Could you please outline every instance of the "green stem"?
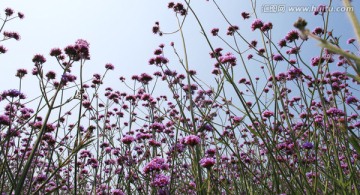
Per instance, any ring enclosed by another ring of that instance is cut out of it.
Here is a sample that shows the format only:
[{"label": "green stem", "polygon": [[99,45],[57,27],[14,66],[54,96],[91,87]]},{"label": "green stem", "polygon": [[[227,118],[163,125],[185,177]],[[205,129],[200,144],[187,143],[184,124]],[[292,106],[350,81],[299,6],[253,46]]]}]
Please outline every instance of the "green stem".
[{"label": "green stem", "polygon": [[52,101],[51,102],[50,107],[47,113],[42,126],[38,137],[36,141],[29,157],[25,165],[24,170],[20,178],[15,190],[15,194],[18,195],[22,191],[23,185],[32,162],[38,147],[42,139],[42,137],[46,129],[46,125],[48,121],[50,116],[53,109],[51,108],[54,106],[56,99],[57,95],[61,88],[61,86],[59,86],[55,93],[55,94]]}]

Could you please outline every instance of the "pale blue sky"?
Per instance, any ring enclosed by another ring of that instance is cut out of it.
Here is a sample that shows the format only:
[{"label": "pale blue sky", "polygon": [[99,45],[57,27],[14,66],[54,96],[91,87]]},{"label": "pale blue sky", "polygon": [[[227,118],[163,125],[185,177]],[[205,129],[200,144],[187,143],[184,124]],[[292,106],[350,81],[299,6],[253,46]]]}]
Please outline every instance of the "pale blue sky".
[{"label": "pale blue sky", "polygon": [[[139,74],[146,71],[152,73],[158,69],[148,65],[148,60],[157,46],[161,43],[166,44],[168,49],[167,54],[173,66],[179,66],[178,62],[170,50],[169,43],[173,40],[178,47],[181,43],[179,34],[161,37],[152,35],[151,29],[155,21],[159,21],[163,30],[171,31],[176,29],[176,19],[172,11],[167,8],[168,1],[158,0],[133,0],[129,1],[115,0],[94,1],[90,0],[64,0],[60,1],[36,0],[29,1],[13,0],[3,0],[0,9],[10,7],[17,11],[22,11],[25,15],[25,19],[12,21],[6,25],[5,30],[18,31],[22,37],[20,41],[11,40],[3,43],[9,50],[7,54],[0,56],[0,62],[1,70],[0,74],[1,86],[0,91],[11,88],[17,88],[17,80],[14,76],[17,68],[26,68],[30,72],[33,66],[31,60],[34,54],[44,54],[48,61],[46,65],[50,68],[56,64],[48,55],[51,48],[56,47],[64,48],[79,38],[86,39],[90,44],[91,60],[87,62],[86,73],[89,77],[96,72],[102,72],[105,64],[111,61],[115,66],[115,71],[110,74],[108,80],[108,85],[115,86],[120,75],[129,77],[134,74]],[[209,59],[209,48],[202,36],[198,27],[191,16],[185,26],[185,30],[190,59],[190,67],[197,70],[200,75],[210,75],[214,61]],[[317,25],[321,17],[313,17],[311,13],[261,13],[261,5],[273,2],[277,4],[295,5],[306,4],[302,1],[297,0],[287,1],[270,1],[260,0],[258,4],[258,15],[265,21],[271,21],[274,25],[274,34],[276,42],[290,30],[294,22],[300,16],[308,19],[310,30]],[[245,36],[251,40],[255,39],[260,34],[251,32],[250,25],[254,18],[244,21],[240,14],[244,11],[250,11],[250,1],[231,0],[219,1],[219,4],[232,22],[239,26]],[[220,34],[225,35],[228,26],[221,17],[214,5],[204,0],[193,0],[193,5],[208,32],[214,27],[220,28]],[[354,35],[344,13],[336,13],[332,15],[333,21],[331,25],[346,39]],[[36,81],[34,77],[28,75],[24,84],[24,90],[26,94],[30,95],[26,88],[31,88]],[[327,4],[327,0],[316,0],[310,5]],[[216,47],[226,47],[220,41],[213,39]],[[341,1],[335,0],[333,5],[337,6],[341,5]],[[359,6],[359,2],[355,2],[356,10]],[[204,77],[212,80],[209,76]]]}]

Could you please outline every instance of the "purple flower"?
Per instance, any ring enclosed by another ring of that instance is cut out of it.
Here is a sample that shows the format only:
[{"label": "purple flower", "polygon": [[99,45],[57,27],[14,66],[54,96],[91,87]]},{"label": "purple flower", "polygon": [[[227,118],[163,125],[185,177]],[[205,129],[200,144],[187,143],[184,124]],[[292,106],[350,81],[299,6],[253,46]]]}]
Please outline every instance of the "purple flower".
[{"label": "purple flower", "polygon": [[324,30],[320,27],[318,27],[314,29],[312,33],[317,35],[321,35],[324,34]]},{"label": "purple flower", "polygon": [[62,54],[62,53],[61,49],[57,48],[53,48],[52,50],[51,48],[50,55],[51,56],[58,56]]},{"label": "purple flower", "polygon": [[305,149],[309,150],[313,148],[313,144],[310,142],[307,142],[303,143],[302,147]]},{"label": "purple flower", "polygon": [[251,18],[250,17],[250,14],[246,12],[242,12],[241,14],[244,20],[247,19]]},{"label": "purple flower", "polygon": [[326,9],[326,5],[319,5],[316,9],[314,13],[314,15],[318,15],[319,14],[323,15],[324,12],[325,14],[327,7]]},{"label": "purple flower", "polygon": [[47,179],[47,176],[43,174],[39,174],[36,178],[36,182],[41,183]]},{"label": "purple flower", "polygon": [[329,116],[343,116],[345,115],[344,111],[341,110],[335,107],[331,107],[333,108],[329,108],[326,112]]},{"label": "purple flower", "polygon": [[157,174],[154,179],[152,183],[151,184],[156,187],[164,187],[169,184],[170,178],[167,176],[161,174]]},{"label": "purple flower", "polygon": [[289,80],[299,77],[303,74],[301,69],[297,68],[290,68],[287,73],[288,77],[287,77]]},{"label": "purple flower", "polygon": [[201,140],[198,136],[194,135],[188,135],[190,136],[186,136],[184,139],[184,143],[187,145],[194,146],[200,143]]},{"label": "purple flower", "polygon": [[91,158],[89,159],[88,159],[87,163],[89,166],[90,164],[92,168],[97,168],[99,165],[98,160],[95,158]]},{"label": "purple flower", "polygon": [[151,65],[155,65],[154,64],[158,66],[161,66],[162,64],[166,64],[170,61],[168,59],[162,56],[159,55],[154,58],[151,58],[149,61],[150,66]]},{"label": "purple flower", "polygon": [[147,84],[153,79],[152,76],[146,73],[142,73],[140,76],[139,81],[144,84]]},{"label": "purple flower", "polygon": [[276,53],[273,57],[273,60],[276,61],[283,61],[283,57],[281,55],[277,54]]},{"label": "purple flower", "polygon": [[219,31],[219,29],[218,28],[214,28],[211,30],[211,34],[214,36],[217,36]]},{"label": "purple flower", "polygon": [[132,136],[126,136],[124,137],[123,137],[121,141],[125,144],[129,145],[130,144],[136,139]]},{"label": "purple flower", "polygon": [[20,35],[16,32],[10,32],[4,31],[3,35],[6,37],[11,38],[12,38],[18,41],[19,39],[20,41]]},{"label": "purple flower", "polygon": [[287,46],[287,44],[285,39],[281,39],[283,40],[280,40],[278,44],[280,47],[281,48]]},{"label": "purple flower", "polygon": [[88,150],[82,150],[80,153],[80,159],[89,157],[89,159],[92,155],[90,151]]},{"label": "purple flower", "polygon": [[146,174],[151,172],[163,170],[167,170],[169,167],[169,166],[166,162],[165,164],[165,160],[161,158],[156,157],[147,164],[145,166],[143,170],[144,173]]},{"label": "purple flower", "polygon": [[252,40],[250,43],[249,47],[252,48],[256,48],[256,47],[258,43],[256,40]]},{"label": "purple flower", "polygon": [[210,149],[206,150],[206,154],[209,156],[211,156],[211,157],[215,155],[216,151],[216,149],[214,148],[208,148]]},{"label": "purple flower", "polygon": [[106,69],[110,70],[114,70],[114,65],[110,63],[107,63],[105,66]]},{"label": "purple flower", "polygon": [[122,190],[118,189],[113,189],[112,192],[113,195],[125,195],[125,194]]},{"label": "purple flower", "polygon": [[18,69],[16,75],[14,76],[21,78],[22,78],[27,74],[27,70],[25,69]]},{"label": "purple flower", "polygon": [[56,77],[56,73],[53,71],[49,71],[50,72],[46,73],[45,77],[46,76],[49,80],[57,78]]},{"label": "purple flower", "polygon": [[286,35],[285,40],[289,42],[292,42],[298,39],[299,39],[299,35],[298,31],[294,30],[292,30]]},{"label": "purple flower", "polygon": [[252,24],[251,27],[252,31],[255,31],[257,29],[261,29],[262,28],[264,24],[263,23],[260,19],[256,19]]},{"label": "purple flower", "polygon": [[76,56],[75,60],[82,59],[84,59],[89,60],[90,58],[89,49],[89,45],[90,45],[86,40],[82,39],[78,39],[75,43],[74,47],[77,52],[77,56]]},{"label": "purple flower", "polygon": [[202,167],[209,169],[215,164],[215,159],[211,157],[210,158],[206,157],[204,158],[202,158],[199,162]]},{"label": "purple flower", "polygon": [[313,57],[311,60],[312,67],[313,66],[318,66],[320,64],[321,65],[325,60],[322,56],[321,58],[319,57]]},{"label": "purple flower", "polygon": [[158,132],[162,132],[165,128],[165,126],[161,123],[156,122],[154,123],[149,127],[152,129],[157,131]]},{"label": "purple flower", "polygon": [[10,125],[10,118],[8,116],[4,115],[0,115],[0,125],[6,125],[6,126]]},{"label": "purple flower", "polygon": [[275,114],[271,111],[267,110],[268,111],[264,111],[262,114],[263,117],[268,118],[274,115]]},{"label": "purple flower", "polygon": [[264,24],[262,28],[261,26],[261,31],[265,32],[271,30],[273,28],[273,24],[270,22],[265,24]]},{"label": "purple flower", "polygon": [[0,45],[0,53],[2,53],[2,54],[7,52],[7,50],[4,46]]},{"label": "purple flower", "polygon": [[312,172],[307,172],[306,175],[307,178],[315,178],[316,177],[316,173],[315,173],[311,171]]},{"label": "purple flower", "polygon": [[23,13],[22,12],[18,12],[18,16],[21,20],[22,19],[25,17]]},{"label": "purple flower", "polygon": [[6,8],[5,11],[5,15],[7,16],[9,16],[13,15],[14,12],[13,9],[9,8]]},{"label": "purple flower", "polygon": [[21,92],[15,89],[10,89],[12,90],[8,90],[6,93],[6,96],[8,96],[12,98],[13,98],[17,97],[21,95]]},{"label": "purple flower", "polygon": [[42,64],[46,62],[46,59],[43,55],[37,54],[33,57],[32,61],[35,63]]},{"label": "purple flower", "polygon": [[355,40],[356,39],[352,38],[347,40],[347,44],[352,44]]},{"label": "purple flower", "polygon": [[61,79],[61,83],[65,85],[68,83],[66,82],[74,82],[76,80],[76,76],[69,74],[65,74],[67,73],[63,74]]},{"label": "purple flower", "polygon": [[211,125],[207,124],[203,126],[205,127],[203,128],[207,131],[211,131],[209,132],[213,131],[213,127]]},{"label": "purple flower", "polygon": [[70,45],[68,46],[64,49],[65,53],[66,54],[72,59],[76,61],[80,60],[81,59],[89,60],[90,58],[89,49],[89,45],[90,45],[87,41],[82,39],[78,39],[75,43],[75,45]]},{"label": "purple flower", "polygon": [[198,89],[198,86],[196,84],[192,84],[189,86],[190,85],[185,85],[181,88],[186,92],[189,92],[189,89],[193,95],[194,91]]},{"label": "purple flower", "polygon": [[173,147],[172,145],[171,151],[174,151],[177,150],[175,151],[181,153],[185,151],[185,147],[184,144],[180,143],[175,144]]},{"label": "purple flower", "polygon": [[228,27],[228,30],[227,35],[231,35],[230,36],[234,35],[234,34],[238,29],[239,31],[239,27],[234,25],[235,26],[232,26]]},{"label": "purple flower", "polygon": [[252,53],[251,55],[250,53],[247,57],[248,60],[252,59],[253,57]]},{"label": "purple flower", "polygon": [[180,3],[177,3],[172,6],[174,7],[172,7],[174,12],[177,13],[178,13],[182,16],[188,15],[187,14],[187,10],[184,6],[184,5]]},{"label": "purple flower", "polygon": [[240,123],[243,119],[243,117],[235,116],[233,118],[234,123],[236,124]]},{"label": "purple flower", "polygon": [[155,24],[152,28],[152,32],[155,34],[158,34],[158,32],[161,37],[162,35],[162,34],[160,30],[159,22],[155,22]]},{"label": "purple flower", "polygon": [[224,56],[220,56],[219,59],[222,64],[224,64],[228,63],[232,66],[235,66],[236,64],[236,58],[233,54],[229,53],[228,53]]},{"label": "purple flower", "polygon": [[90,44],[85,40],[83,39],[78,39],[75,43],[75,45],[76,47],[89,49]]},{"label": "purple flower", "polygon": [[237,82],[240,83],[245,83],[247,81],[246,78],[242,78]]},{"label": "purple flower", "polygon": [[91,108],[91,102],[86,100],[87,101],[83,101],[82,104],[84,107],[85,108]]},{"label": "purple flower", "polygon": [[357,98],[353,96],[349,96],[346,100],[346,103],[349,104],[357,103],[358,101],[358,99]]}]

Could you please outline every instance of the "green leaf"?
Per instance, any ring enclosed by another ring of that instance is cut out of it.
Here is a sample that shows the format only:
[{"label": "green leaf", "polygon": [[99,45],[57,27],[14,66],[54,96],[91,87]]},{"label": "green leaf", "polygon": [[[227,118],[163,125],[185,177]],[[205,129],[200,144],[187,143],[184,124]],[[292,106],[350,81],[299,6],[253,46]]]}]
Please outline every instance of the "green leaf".
[{"label": "green leaf", "polygon": [[348,74],[346,75],[352,78],[358,82],[360,82],[360,77],[356,75]]},{"label": "green leaf", "polygon": [[347,12],[347,13],[351,23],[353,27],[353,29],[357,38],[358,43],[360,44],[360,24],[354,12],[354,7],[351,5],[350,0],[343,0],[344,6],[347,8],[353,8],[351,9]]},{"label": "green leaf", "polygon": [[358,154],[359,152],[360,154],[360,150],[359,139],[354,136],[351,136],[349,139],[350,142]]}]

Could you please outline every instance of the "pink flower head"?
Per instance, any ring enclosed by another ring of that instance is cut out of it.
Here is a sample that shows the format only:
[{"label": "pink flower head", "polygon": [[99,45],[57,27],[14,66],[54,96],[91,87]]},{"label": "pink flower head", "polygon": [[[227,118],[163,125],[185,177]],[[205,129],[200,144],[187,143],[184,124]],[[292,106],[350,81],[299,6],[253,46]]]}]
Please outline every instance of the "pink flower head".
[{"label": "pink flower head", "polygon": [[326,5],[319,5],[316,9],[314,13],[314,15],[319,15],[317,14],[323,15],[326,11],[327,7],[326,9]]},{"label": "pink flower head", "polygon": [[209,158],[205,157],[207,158],[202,158],[199,162],[202,167],[209,169],[215,164],[215,159],[211,157]]},{"label": "pink flower head", "polygon": [[113,195],[125,195],[125,194],[122,190],[118,189],[113,189],[112,192]]},{"label": "pink flower head", "polygon": [[110,63],[107,63],[105,66],[106,69],[110,70],[114,70],[114,65]]},{"label": "pink flower head", "polygon": [[42,64],[46,62],[46,59],[43,55],[37,54],[33,57],[32,61],[37,64]]},{"label": "pink flower head", "polygon": [[6,125],[6,126],[10,125],[11,122],[9,117],[5,115],[0,115],[0,125]]},{"label": "pink flower head", "polygon": [[320,65],[325,62],[325,59],[322,57],[313,57],[311,60],[312,67],[313,66],[318,66],[320,63]]},{"label": "pink flower head", "polygon": [[169,167],[169,166],[166,162],[165,164],[165,160],[161,158],[156,157],[147,164],[145,166],[143,170],[144,173],[146,174],[151,172],[163,170],[167,170]]},{"label": "pink flower head", "polygon": [[335,107],[331,107],[333,108],[329,108],[326,112],[329,116],[343,116],[345,115],[344,111]]},{"label": "pink flower head", "polygon": [[89,49],[90,44],[85,40],[83,39],[79,39],[75,42],[75,46],[79,47],[80,48],[84,48]]},{"label": "pink flower head", "polygon": [[87,41],[82,39],[78,39],[75,43],[75,45],[71,45],[67,46],[64,50],[67,55],[72,59],[76,61],[81,60],[79,59],[84,59],[88,60],[90,59],[89,46],[90,45]]},{"label": "pink flower head", "polygon": [[273,56],[273,60],[276,61],[283,61],[283,57],[281,55],[277,54]]},{"label": "pink flower head", "polygon": [[352,44],[355,40],[356,39],[352,38],[348,40],[347,39],[347,44]]},{"label": "pink flower head", "polygon": [[167,176],[161,174],[157,174],[154,179],[152,183],[151,184],[156,187],[164,187],[169,184],[170,178]]},{"label": "pink flower head", "polygon": [[22,78],[27,74],[27,70],[25,69],[18,69],[16,75],[14,75],[20,78]]},{"label": "pink flower head", "polygon": [[244,20],[250,18],[250,14],[246,12],[242,12],[241,14]]},{"label": "pink flower head", "polygon": [[268,118],[274,115],[275,114],[271,111],[267,110],[268,111],[264,111],[262,115],[263,117]]},{"label": "pink flower head", "polygon": [[89,101],[83,101],[82,104],[85,108],[91,108],[91,102]]},{"label": "pink flower head", "polygon": [[233,118],[233,122],[236,124],[240,123],[243,119],[243,117],[235,116]]},{"label": "pink flower head", "polygon": [[7,52],[7,50],[4,46],[0,45],[0,53],[3,54]]},{"label": "pink flower head", "polygon": [[310,142],[307,142],[303,143],[302,147],[305,149],[309,150],[313,148],[314,145]]},{"label": "pink flower head", "polygon": [[52,50],[51,48],[50,55],[51,56],[58,56],[62,54],[62,53],[61,49],[57,48],[53,48]]},{"label": "pink flower head", "polygon": [[147,84],[153,79],[152,76],[146,73],[142,73],[139,78],[139,81],[144,84]]},{"label": "pink flower head", "polygon": [[7,16],[9,16],[13,15],[14,12],[13,9],[9,8],[6,8],[5,11],[5,15]]},{"label": "pink flower head", "polygon": [[346,103],[349,104],[353,104],[358,102],[358,99],[357,98],[353,96],[350,96],[346,99]]},{"label": "pink flower head", "polygon": [[239,27],[235,25],[233,26],[228,27],[228,30],[227,35],[231,35],[230,36],[234,35],[234,34],[238,29],[239,31]]},{"label": "pink flower head", "polygon": [[214,28],[211,30],[211,34],[214,36],[217,36],[219,31],[219,29],[218,28]]},{"label": "pink flower head", "polygon": [[288,33],[285,38],[286,41],[291,42],[295,41],[295,40],[299,39],[300,35],[299,35],[298,31],[294,30],[292,30],[289,32]]},{"label": "pink flower head", "polygon": [[127,136],[123,137],[121,141],[125,144],[129,145],[136,139],[134,137],[130,136]]},{"label": "pink flower head", "polygon": [[257,29],[261,29],[262,28],[264,24],[263,23],[260,19],[256,19],[252,24],[251,27],[252,31],[255,31]]},{"label": "pink flower head", "polygon": [[187,145],[194,146],[200,143],[201,140],[198,136],[194,135],[188,135],[190,136],[186,136],[184,139],[184,143]]},{"label": "pink flower head", "polygon": [[18,41],[18,39],[19,41],[21,37],[20,36],[17,32],[12,32],[4,31],[3,35],[8,38],[12,38]]},{"label": "pink flower head", "polygon": [[236,64],[236,58],[232,53],[228,53],[224,56],[220,56],[219,59],[222,64],[224,64],[228,63],[232,66],[235,66]]},{"label": "pink flower head", "polygon": [[21,20],[22,19],[25,17],[23,13],[22,12],[18,12],[18,16]]}]

